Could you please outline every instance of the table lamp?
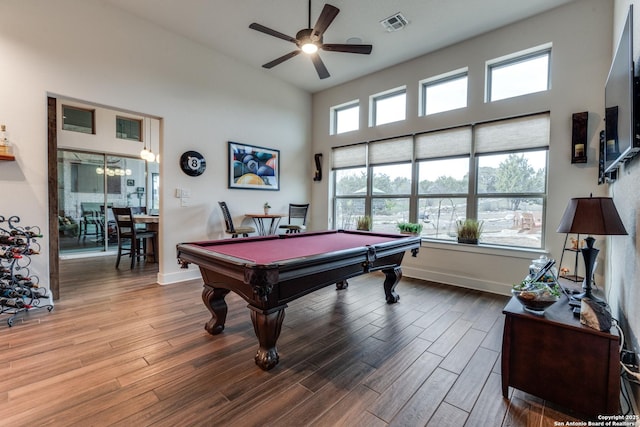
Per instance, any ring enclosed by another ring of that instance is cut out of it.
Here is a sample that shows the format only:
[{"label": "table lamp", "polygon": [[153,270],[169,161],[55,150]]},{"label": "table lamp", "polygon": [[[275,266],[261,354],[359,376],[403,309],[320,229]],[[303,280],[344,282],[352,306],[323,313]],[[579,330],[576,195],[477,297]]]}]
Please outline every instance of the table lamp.
[{"label": "table lamp", "polygon": [[582,287],[585,292],[571,297],[575,299],[589,298],[595,301],[605,303],[593,295],[591,287],[594,265],[600,250],[594,247],[595,239],[590,235],[628,235],[626,230],[617,211],[612,198],[605,197],[572,198],[569,202],[556,232],[563,233],[586,234],[590,236],[585,239],[586,247],[580,249],[585,263],[585,275]]}]

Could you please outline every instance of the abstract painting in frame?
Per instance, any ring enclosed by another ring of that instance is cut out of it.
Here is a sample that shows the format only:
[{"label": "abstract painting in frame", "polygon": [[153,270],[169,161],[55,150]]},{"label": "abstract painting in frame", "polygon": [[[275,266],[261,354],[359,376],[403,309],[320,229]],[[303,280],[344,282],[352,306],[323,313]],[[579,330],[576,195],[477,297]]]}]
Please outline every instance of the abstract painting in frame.
[{"label": "abstract painting in frame", "polygon": [[280,154],[279,150],[233,142],[229,141],[228,145],[229,155],[229,188],[267,190],[278,191],[280,187],[279,174]]}]

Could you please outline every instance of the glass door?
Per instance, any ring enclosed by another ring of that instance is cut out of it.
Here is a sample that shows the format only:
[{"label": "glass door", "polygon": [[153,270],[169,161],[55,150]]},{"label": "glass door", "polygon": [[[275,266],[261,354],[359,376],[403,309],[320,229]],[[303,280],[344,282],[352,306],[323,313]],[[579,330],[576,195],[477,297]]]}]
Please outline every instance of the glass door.
[{"label": "glass door", "polygon": [[146,162],[140,159],[79,151],[58,150],[58,179],[59,203],[58,210],[60,251],[61,255],[80,253],[100,253],[117,250],[117,235],[111,207],[135,207],[144,210],[147,204],[146,192]]}]

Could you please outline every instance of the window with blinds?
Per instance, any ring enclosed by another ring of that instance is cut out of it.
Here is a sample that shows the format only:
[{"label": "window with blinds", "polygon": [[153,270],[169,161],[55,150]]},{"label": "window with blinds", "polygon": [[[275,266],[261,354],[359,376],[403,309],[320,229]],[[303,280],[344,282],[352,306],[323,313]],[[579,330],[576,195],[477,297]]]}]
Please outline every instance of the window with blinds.
[{"label": "window with blinds", "polygon": [[396,224],[403,221],[423,223],[422,237],[430,239],[456,241],[456,221],[466,218],[475,218],[484,222],[483,244],[532,248],[543,248],[544,215],[546,200],[548,149],[550,142],[550,113],[537,114],[435,131],[414,135],[334,148],[332,155],[334,190],[335,226],[355,228],[355,216],[370,215],[373,219],[373,230],[383,232],[397,232]]}]

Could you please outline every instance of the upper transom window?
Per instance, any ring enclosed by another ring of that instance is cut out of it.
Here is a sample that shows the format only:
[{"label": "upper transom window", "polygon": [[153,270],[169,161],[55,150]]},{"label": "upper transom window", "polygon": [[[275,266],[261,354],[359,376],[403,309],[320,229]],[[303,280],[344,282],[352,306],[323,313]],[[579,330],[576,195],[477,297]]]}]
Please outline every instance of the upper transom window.
[{"label": "upper transom window", "polygon": [[116,137],[122,139],[137,141],[142,141],[141,129],[142,125],[142,121],[138,119],[129,118],[117,116],[116,119]]},{"label": "upper transom window", "polygon": [[352,102],[331,108],[331,122],[332,120],[331,134],[338,134],[360,129],[359,128],[359,101],[354,101]]},{"label": "upper transom window", "polygon": [[465,69],[427,79],[421,82],[421,115],[425,116],[428,115],[466,107],[467,105],[467,93],[468,71]]},{"label": "upper transom window", "polygon": [[548,90],[550,86],[550,64],[551,48],[548,47],[544,49],[521,54],[507,59],[495,60],[487,64],[487,101],[490,102],[523,95]]},{"label": "upper transom window", "polygon": [[404,120],[406,119],[406,87],[396,89],[371,96],[371,118],[370,122],[371,126],[376,126],[388,123]]},{"label": "upper transom window", "polygon": [[62,105],[62,129],[72,131],[90,134],[95,134],[95,110],[69,106],[65,105]]}]

